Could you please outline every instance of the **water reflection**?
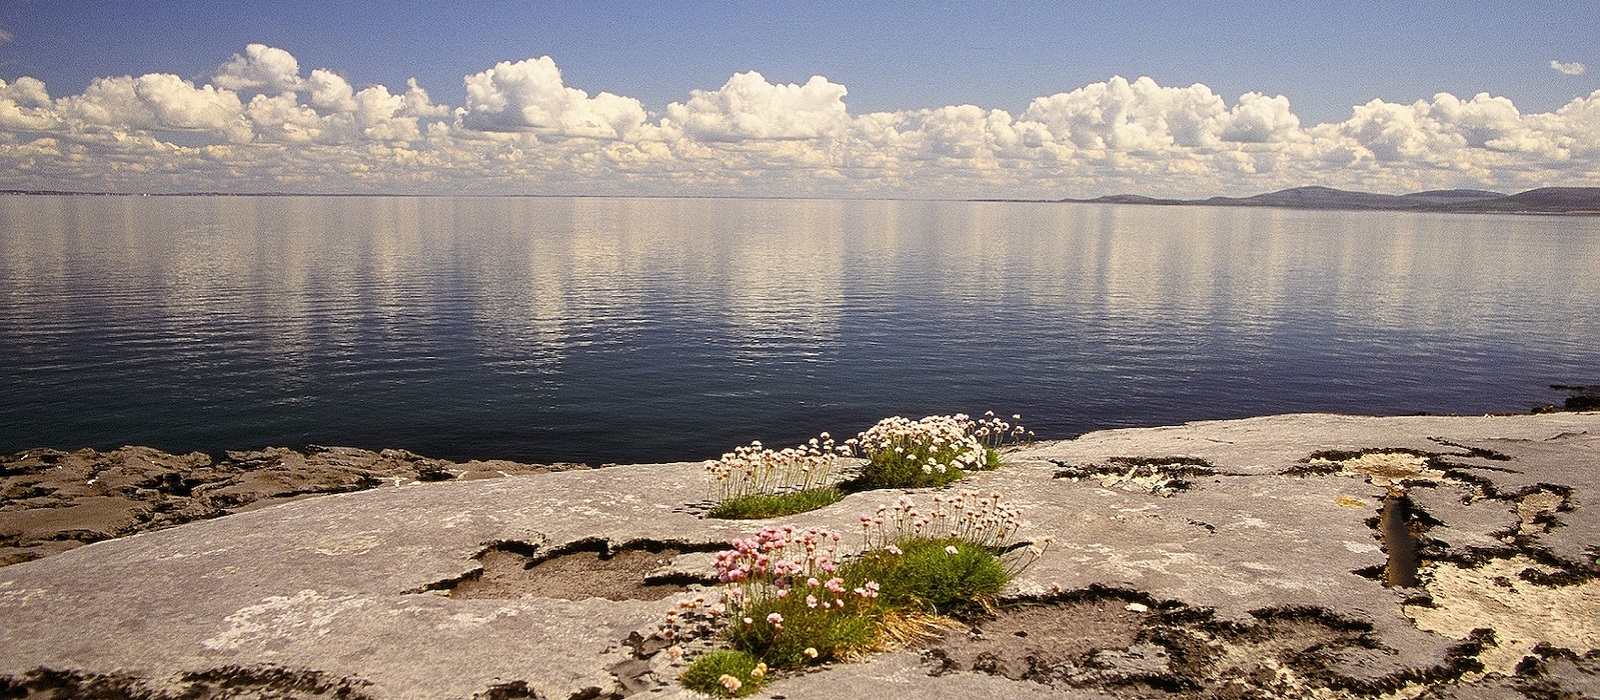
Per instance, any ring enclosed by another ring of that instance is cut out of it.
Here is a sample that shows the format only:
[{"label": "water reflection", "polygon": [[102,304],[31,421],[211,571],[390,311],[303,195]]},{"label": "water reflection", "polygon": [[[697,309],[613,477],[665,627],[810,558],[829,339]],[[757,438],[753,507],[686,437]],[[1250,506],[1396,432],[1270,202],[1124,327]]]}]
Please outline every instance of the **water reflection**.
[{"label": "water reflection", "polygon": [[1046,434],[1288,410],[1380,412],[1522,410],[1547,383],[1587,383],[1600,360],[1600,219],[1002,203],[520,198],[173,198],[9,196],[0,198],[0,343],[9,401],[0,409],[0,450],[148,443],[175,450],[316,442],[406,447],[444,456],[605,461],[699,457],[755,437],[775,443],[825,430],[847,433],[887,413],[998,409],[1022,411]]}]

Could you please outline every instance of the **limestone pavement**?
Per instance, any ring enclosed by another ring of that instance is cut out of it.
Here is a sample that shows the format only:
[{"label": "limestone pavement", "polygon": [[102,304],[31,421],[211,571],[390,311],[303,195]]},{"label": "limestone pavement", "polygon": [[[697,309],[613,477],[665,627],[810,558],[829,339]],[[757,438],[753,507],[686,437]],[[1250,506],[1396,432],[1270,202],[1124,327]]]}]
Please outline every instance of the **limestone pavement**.
[{"label": "limestone pavement", "polygon": [[[1535,416],[1381,418],[1307,414],[1099,432],[1010,451],[1001,470],[974,474],[952,488],[999,493],[1025,513],[1024,537],[1055,536],[1055,546],[1013,582],[999,617],[964,621],[945,640],[776,680],[762,694],[784,698],[1182,697],[1600,697],[1600,413],[1561,413]],[[310,498],[98,543],[0,569],[0,686],[18,697],[261,697],[508,698],[685,697],[657,634],[663,615],[682,598],[716,593],[707,579],[709,553],[762,524],[704,518],[706,481],[699,463],[673,463],[430,483]],[[1387,499],[1404,498],[1421,556],[1415,586],[1386,585],[1390,549],[1378,524]],[[857,517],[901,496],[925,500],[931,493],[863,491],[827,508],[777,521],[858,533]],[[535,579],[549,571],[566,582],[530,595],[452,593],[473,579]]]}]

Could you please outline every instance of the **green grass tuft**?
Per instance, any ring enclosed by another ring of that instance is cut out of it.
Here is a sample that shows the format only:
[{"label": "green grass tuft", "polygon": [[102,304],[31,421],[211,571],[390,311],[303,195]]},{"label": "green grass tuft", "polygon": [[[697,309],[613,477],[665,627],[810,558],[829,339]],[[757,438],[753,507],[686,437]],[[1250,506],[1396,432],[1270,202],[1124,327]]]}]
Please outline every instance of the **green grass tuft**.
[{"label": "green grass tuft", "polygon": [[[755,693],[764,683],[766,678],[752,678],[751,673],[761,661],[745,651],[724,649],[710,652],[696,659],[679,677],[680,682],[690,690],[718,697],[738,697]],[[723,675],[732,676],[740,682],[740,687],[730,694],[720,682]]]},{"label": "green grass tuft", "polygon": [[[877,638],[877,609],[871,602],[848,596],[850,600],[846,609],[826,610],[808,607],[804,601],[805,591],[797,589],[796,594],[782,599],[772,598],[763,600],[740,611],[741,616],[763,621],[773,612],[783,616],[782,629],[775,631],[772,625],[764,624],[743,625],[741,620],[734,620],[728,630],[728,642],[733,648],[745,651],[763,660],[774,668],[790,668],[831,660],[845,660],[859,656],[873,648]],[[804,653],[809,647],[818,653],[814,658]]]},{"label": "green grass tuft", "polygon": [[[864,489],[941,487],[962,479],[965,475],[964,471],[953,462],[958,453],[955,449],[947,448],[935,452],[931,446],[922,444],[911,444],[902,452],[884,448],[872,456],[855,482],[856,487]],[[930,457],[945,467],[944,471],[925,471],[923,467],[927,464]]]},{"label": "green grass tuft", "polygon": [[979,470],[987,471],[991,471],[1000,469],[1002,465],[1000,453],[996,450],[992,448],[985,448],[985,456],[983,465]]},{"label": "green grass tuft", "polygon": [[785,516],[819,509],[837,502],[843,498],[843,493],[837,488],[830,487],[788,492],[774,495],[766,494],[754,494],[736,497],[720,502],[709,513],[710,517],[728,519],[759,519]]},{"label": "green grass tuft", "polygon": [[[941,614],[965,609],[989,607],[1009,579],[1004,564],[996,554],[987,548],[957,539],[908,539],[897,543],[903,554],[895,555],[884,549],[873,550],[846,564],[840,574],[850,581],[876,580],[880,586],[878,604],[893,609],[906,609]],[[956,554],[949,554],[945,548],[956,547]]]}]

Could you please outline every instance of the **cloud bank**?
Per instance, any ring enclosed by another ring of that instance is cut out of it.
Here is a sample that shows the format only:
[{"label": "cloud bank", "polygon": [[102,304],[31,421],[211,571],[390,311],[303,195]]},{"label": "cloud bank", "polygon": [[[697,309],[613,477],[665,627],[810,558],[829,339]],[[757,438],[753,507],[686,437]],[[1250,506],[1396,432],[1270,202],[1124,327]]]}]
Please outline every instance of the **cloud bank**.
[{"label": "cloud bank", "polygon": [[[201,81],[161,73],[99,78],[80,94],[52,96],[44,83],[25,76],[0,86],[0,188],[132,192],[196,191],[346,193],[704,195],[859,197],[1081,197],[1122,192],[1181,197],[1252,193],[1311,183],[1388,193],[1463,186],[1514,191],[1548,185],[1591,185],[1600,180],[1600,90],[1547,113],[1524,114],[1508,99],[1483,93],[1465,98],[1445,93],[1407,105],[1376,100],[1355,107],[1343,122],[1306,125],[1295,115],[1288,98],[1247,92],[1231,102],[1202,83],[1181,87],[1119,77],[1035,99],[1018,113],[966,104],[910,111],[852,114],[846,87],[816,75],[802,84],[773,83],[756,71],[735,74],[716,89],[699,89],[655,114],[634,98],[568,86],[551,57],[502,62],[464,78],[464,104],[438,105],[414,79],[397,91],[382,85],[355,86],[330,68],[305,69],[285,50],[253,43]],[[1554,70],[1582,72],[1582,64],[1551,62]]]}]

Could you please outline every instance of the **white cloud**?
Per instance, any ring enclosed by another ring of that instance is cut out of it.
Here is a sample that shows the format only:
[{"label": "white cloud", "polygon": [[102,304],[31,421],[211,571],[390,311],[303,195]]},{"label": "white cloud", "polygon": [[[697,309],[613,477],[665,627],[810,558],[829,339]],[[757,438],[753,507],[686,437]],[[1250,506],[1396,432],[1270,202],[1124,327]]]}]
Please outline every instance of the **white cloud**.
[{"label": "white cloud", "polygon": [[269,142],[300,144],[312,143],[321,140],[325,128],[322,120],[312,106],[301,104],[293,93],[282,93],[274,96],[256,95],[247,106],[247,115],[255,130],[258,139]]},{"label": "white cloud", "polygon": [[14,35],[10,32],[4,29],[0,29],[0,45],[3,45],[14,40]]},{"label": "white cloud", "polygon": [[397,91],[382,85],[357,86],[329,67],[302,74],[297,59],[282,49],[254,44],[222,65],[208,85],[165,74],[100,78],[80,94],[52,98],[41,81],[25,77],[0,85],[0,186],[44,189],[297,191],[650,194],[762,194],[832,196],[1054,197],[1133,192],[1162,196],[1246,194],[1308,183],[1388,192],[1466,186],[1512,190],[1541,185],[1590,184],[1600,175],[1600,92],[1578,98],[1550,113],[1524,114],[1507,98],[1484,94],[1464,98],[1445,93],[1409,104],[1370,101],[1339,122],[1304,125],[1286,97],[1247,92],[1231,103],[1204,84],[1176,87],[1120,77],[1035,99],[1020,113],[971,105],[852,115],[845,102],[846,87],[817,76],[801,84],[771,83],[756,71],[734,74],[718,89],[697,90],[653,116],[635,98],[568,88],[550,57],[503,63],[463,78],[468,94],[461,106],[436,104],[414,79]]},{"label": "white cloud", "polygon": [[638,132],[646,120],[645,110],[637,100],[602,92],[591,99],[585,91],[564,86],[559,69],[550,57],[513,62],[502,62],[487,71],[465,77],[467,101],[461,122],[465,128],[490,132],[526,132],[557,137],[586,137],[606,139],[626,139]]},{"label": "white cloud", "polygon": [[687,103],[671,103],[667,109],[668,124],[682,129],[685,134],[700,141],[729,142],[748,140],[813,139],[837,133],[849,123],[848,111],[843,101],[846,91],[844,86],[830,82],[821,76],[814,76],[803,85],[770,83],[757,71],[733,75],[721,88],[711,91],[693,90]]},{"label": "white cloud", "polygon": [[173,74],[148,74],[136,78],[129,76],[95,79],[84,93],[62,99],[56,103],[61,115],[91,132],[115,132],[160,130],[208,132],[232,140],[248,140],[251,128],[244,120],[244,107],[236,93],[209,85],[199,87]]},{"label": "white cloud", "polygon": [[408,88],[404,96],[406,107],[406,113],[419,117],[442,117],[447,116],[452,112],[448,106],[433,104],[427,92],[419,86],[415,78],[410,78],[407,83]]},{"label": "white cloud", "polygon": [[312,71],[309,78],[304,84],[309,94],[309,105],[326,112],[348,112],[354,109],[354,90],[348,82],[333,72],[320,68]]},{"label": "white cloud", "polygon": [[1552,60],[1549,65],[1551,69],[1563,74],[1572,76],[1583,75],[1586,71],[1586,64],[1579,62],[1564,62],[1557,60]]},{"label": "white cloud", "polygon": [[1158,151],[1174,146],[1192,147],[1217,145],[1227,113],[1223,100],[1204,85],[1197,84],[1187,88],[1162,87],[1146,76],[1130,83],[1119,76],[1069,92],[1034,99],[1021,118],[1045,124],[1057,140],[1085,149],[1127,151]]},{"label": "white cloud", "polygon": [[1269,98],[1259,93],[1252,92],[1242,95],[1225,120],[1219,135],[1222,140],[1243,143],[1271,143],[1292,140],[1299,131],[1300,123],[1299,118],[1291,112],[1288,98],[1281,95]]},{"label": "white cloud", "polygon": [[43,82],[31,77],[21,77],[9,85],[0,79],[0,129],[23,131],[38,131],[52,128],[56,123],[53,105]]},{"label": "white cloud", "polygon": [[239,91],[243,90],[258,91],[275,94],[300,90],[303,82],[299,75],[298,61],[287,51],[259,44],[249,44],[243,56],[236,54],[219,68],[212,80],[212,84],[222,89]]}]

